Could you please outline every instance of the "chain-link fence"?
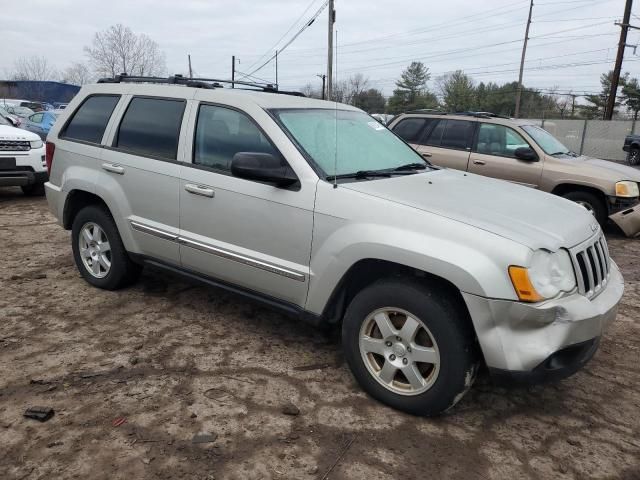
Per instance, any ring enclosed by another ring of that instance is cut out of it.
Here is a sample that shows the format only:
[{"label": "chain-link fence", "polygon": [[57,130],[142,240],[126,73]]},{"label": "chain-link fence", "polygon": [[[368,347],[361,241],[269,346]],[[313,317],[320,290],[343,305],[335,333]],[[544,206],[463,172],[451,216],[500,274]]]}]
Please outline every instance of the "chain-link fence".
[{"label": "chain-link fence", "polygon": [[625,136],[640,131],[640,123],[632,120],[615,120],[611,121],[597,120],[564,120],[550,119],[548,120],[531,120],[531,122],[540,125],[559,140],[572,151],[584,155],[608,160],[625,161],[627,153],[622,150]]}]

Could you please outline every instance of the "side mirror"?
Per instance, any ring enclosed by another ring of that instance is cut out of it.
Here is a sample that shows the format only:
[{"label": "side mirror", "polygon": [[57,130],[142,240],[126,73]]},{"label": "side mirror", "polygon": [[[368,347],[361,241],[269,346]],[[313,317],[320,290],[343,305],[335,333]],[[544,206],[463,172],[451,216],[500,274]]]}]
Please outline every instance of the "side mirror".
[{"label": "side mirror", "polygon": [[536,153],[532,148],[528,147],[520,147],[515,150],[514,154],[517,159],[527,161],[538,161],[538,157]]},{"label": "side mirror", "polygon": [[250,152],[239,152],[234,155],[231,164],[231,172],[233,176],[250,180],[260,181],[273,184],[278,187],[288,187],[299,181],[294,172],[289,165],[284,165],[280,159],[268,153]]}]

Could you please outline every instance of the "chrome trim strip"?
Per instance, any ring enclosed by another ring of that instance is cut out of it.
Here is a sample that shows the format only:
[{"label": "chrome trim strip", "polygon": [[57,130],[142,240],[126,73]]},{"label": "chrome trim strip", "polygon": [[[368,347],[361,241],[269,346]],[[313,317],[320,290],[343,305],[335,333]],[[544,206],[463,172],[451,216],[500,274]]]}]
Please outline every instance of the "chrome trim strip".
[{"label": "chrome trim strip", "polygon": [[241,255],[203,243],[180,236],[177,241],[186,246],[227,259],[260,269],[292,279],[297,281],[304,282],[306,277],[305,275],[298,272],[286,269]]},{"label": "chrome trim strip", "polygon": [[139,223],[135,221],[129,221],[133,229],[143,233],[146,233],[166,240],[173,241],[177,241],[178,235],[167,232],[163,230],[152,227]]}]

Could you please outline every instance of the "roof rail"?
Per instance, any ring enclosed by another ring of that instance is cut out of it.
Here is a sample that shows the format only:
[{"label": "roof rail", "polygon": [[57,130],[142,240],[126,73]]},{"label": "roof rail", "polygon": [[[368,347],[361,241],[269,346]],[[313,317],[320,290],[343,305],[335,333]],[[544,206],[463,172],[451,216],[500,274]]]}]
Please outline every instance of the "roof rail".
[{"label": "roof rail", "polygon": [[262,84],[233,80],[235,81],[209,78],[201,78],[185,77],[182,75],[176,75],[168,77],[138,76],[134,76],[123,73],[110,78],[100,78],[97,83],[144,83],[167,84],[175,84],[198,88],[210,89],[219,88],[224,88],[223,84],[241,85],[243,90],[251,90],[258,89],[263,92],[283,94],[304,97],[305,95],[300,92],[288,91],[282,91],[272,84]]},{"label": "roof rail", "polygon": [[477,111],[466,111],[450,112],[442,110],[436,109],[417,109],[415,110],[407,111],[406,114],[421,114],[444,115],[449,115],[472,116],[478,118],[499,118],[508,119],[511,117],[499,115],[491,112]]}]

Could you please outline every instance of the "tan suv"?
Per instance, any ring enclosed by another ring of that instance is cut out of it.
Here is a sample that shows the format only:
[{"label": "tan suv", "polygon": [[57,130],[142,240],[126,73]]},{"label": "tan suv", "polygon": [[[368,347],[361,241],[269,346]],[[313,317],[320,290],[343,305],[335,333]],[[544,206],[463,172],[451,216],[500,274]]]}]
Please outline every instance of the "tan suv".
[{"label": "tan suv", "polygon": [[638,205],[640,172],[633,168],[612,162],[578,155],[568,149],[548,132],[527,120],[518,121],[482,112],[470,112],[459,114],[447,114],[435,112],[417,111],[399,115],[389,124],[389,128],[406,141],[431,162],[437,165],[506,180],[552,193],[579,203],[592,212],[600,224],[605,225],[609,216],[629,235],[636,235],[640,230],[640,209]]}]

